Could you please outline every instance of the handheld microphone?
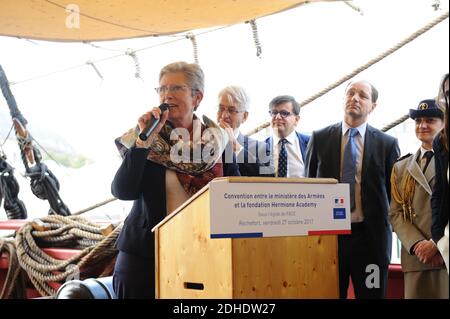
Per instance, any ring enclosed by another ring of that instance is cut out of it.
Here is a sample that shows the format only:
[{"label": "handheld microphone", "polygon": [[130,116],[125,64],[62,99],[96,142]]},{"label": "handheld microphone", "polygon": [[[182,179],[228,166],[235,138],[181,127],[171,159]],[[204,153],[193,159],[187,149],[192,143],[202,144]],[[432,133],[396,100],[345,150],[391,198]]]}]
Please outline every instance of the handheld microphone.
[{"label": "handheld microphone", "polygon": [[[148,124],[148,126],[144,128],[140,134],[139,133],[139,137],[142,141],[146,141],[148,138],[152,133],[157,125],[160,121],[160,118],[158,119],[154,117],[152,117]],[[159,107],[160,111],[161,109],[161,114],[169,108],[169,105],[166,103],[162,103]]]}]

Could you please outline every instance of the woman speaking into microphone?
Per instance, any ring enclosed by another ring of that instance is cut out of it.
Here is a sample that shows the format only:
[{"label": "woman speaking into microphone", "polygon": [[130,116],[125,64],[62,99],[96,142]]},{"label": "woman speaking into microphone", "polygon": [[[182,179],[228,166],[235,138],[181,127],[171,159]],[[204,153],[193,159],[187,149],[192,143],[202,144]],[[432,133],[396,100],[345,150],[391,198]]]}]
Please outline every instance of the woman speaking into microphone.
[{"label": "woman speaking into microphone", "polygon": [[[216,177],[241,175],[232,155],[225,158],[224,155],[233,153],[227,142],[226,134],[215,123],[203,116],[203,123],[196,117],[195,112],[203,98],[204,86],[204,74],[199,65],[177,62],[162,67],[159,77],[159,85],[156,89],[162,106],[156,107],[139,117],[137,126],[126,133],[115,141],[124,159],[116,174],[112,183],[112,193],[117,199],[134,201],[131,211],[126,219],[116,244],[119,251],[114,269],[113,282],[115,292],[118,298],[155,298],[155,239],[151,229],[190,197]],[[200,154],[200,158],[195,158],[195,154]]]}]

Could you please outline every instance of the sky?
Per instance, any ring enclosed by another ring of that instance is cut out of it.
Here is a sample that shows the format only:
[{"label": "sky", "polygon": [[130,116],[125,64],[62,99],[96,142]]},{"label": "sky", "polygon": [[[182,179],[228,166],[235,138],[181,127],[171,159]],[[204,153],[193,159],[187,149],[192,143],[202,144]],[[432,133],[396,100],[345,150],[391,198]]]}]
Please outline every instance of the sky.
[{"label": "sky", "polygon": [[[158,83],[159,70],[166,64],[176,61],[194,62],[191,42],[181,36],[176,37],[143,38],[110,42],[95,42],[99,49],[84,43],[61,43],[0,37],[0,62],[12,84],[11,89],[23,114],[32,125],[40,126],[62,138],[78,153],[92,159],[93,163],[81,171],[54,166],[61,184],[61,190],[70,206],[80,209],[110,197],[110,183],[121,162],[113,140],[134,125],[139,116],[158,104],[158,97],[154,90]],[[262,55],[258,59],[249,24],[241,24],[217,30],[193,30],[197,37],[199,62],[205,73],[206,80],[205,95],[197,113],[215,119],[217,107],[217,93],[225,86],[235,84],[245,86],[251,98],[249,119],[241,129],[245,132],[268,120],[268,102],[279,94],[291,94],[299,101],[306,99],[391,47],[448,10],[448,1],[441,1],[441,10],[435,11],[432,5],[436,0],[363,0],[352,2],[363,10],[363,16],[342,2],[313,3],[257,20],[259,37],[262,47]],[[407,113],[410,108],[416,108],[419,101],[436,96],[440,77],[449,70],[449,25],[446,19],[419,38],[357,76],[373,83],[380,92],[378,106],[370,116],[369,123],[379,128]],[[322,97],[302,108],[298,131],[308,133],[339,121],[343,117],[342,106],[345,83]],[[402,153],[414,152],[418,146],[413,134],[413,122],[409,120],[388,133],[398,137]],[[141,78],[135,78],[136,67],[132,58],[126,55],[98,62],[95,61],[121,54],[129,48],[136,49],[160,45],[137,53]],[[101,79],[86,61],[93,61],[102,75]],[[0,96],[0,112],[8,112],[6,102]],[[82,66],[44,77],[40,76],[73,66]],[[271,132],[266,130],[256,136],[261,139]],[[182,40],[169,44],[162,44],[178,38]],[[19,163],[16,171],[24,173]],[[0,136],[0,143],[6,137]],[[120,207],[123,213],[127,207]]]}]

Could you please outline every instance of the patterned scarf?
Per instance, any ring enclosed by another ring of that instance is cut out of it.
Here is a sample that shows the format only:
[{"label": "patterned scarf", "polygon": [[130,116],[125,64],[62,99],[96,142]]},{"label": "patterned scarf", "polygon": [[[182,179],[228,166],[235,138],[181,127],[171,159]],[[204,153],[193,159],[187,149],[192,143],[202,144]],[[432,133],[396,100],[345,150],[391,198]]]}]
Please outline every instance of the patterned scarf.
[{"label": "patterned scarf", "polygon": [[[203,123],[194,115],[194,136],[196,132],[196,123],[200,128],[200,134],[201,140],[196,143],[179,139],[170,139],[172,133],[172,138],[178,136],[172,123],[167,120],[163,127],[150,146],[150,151],[147,159],[176,172],[178,179],[186,192],[190,197],[210,182],[214,178],[223,176],[223,165],[221,161],[221,155],[228,141],[228,135],[219,126],[207,117],[203,115]],[[115,143],[122,157],[124,157],[127,150],[135,145],[136,140],[139,134],[139,129],[137,126],[129,130],[119,138],[115,139]]]}]

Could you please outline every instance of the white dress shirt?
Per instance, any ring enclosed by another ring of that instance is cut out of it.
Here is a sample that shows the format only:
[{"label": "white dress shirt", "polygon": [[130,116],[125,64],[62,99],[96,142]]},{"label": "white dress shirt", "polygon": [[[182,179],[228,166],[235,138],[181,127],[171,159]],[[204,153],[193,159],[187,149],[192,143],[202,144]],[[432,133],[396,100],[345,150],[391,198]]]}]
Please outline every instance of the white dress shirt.
[{"label": "white dress shirt", "polygon": [[[304,164],[301,152],[300,146],[300,142],[295,130],[286,137],[287,143],[286,142],[287,160],[288,164],[287,171],[287,177],[304,177]],[[275,170],[275,172],[278,172],[278,161],[279,155],[281,148],[280,138],[274,134],[273,139],[272,151]]]}]

